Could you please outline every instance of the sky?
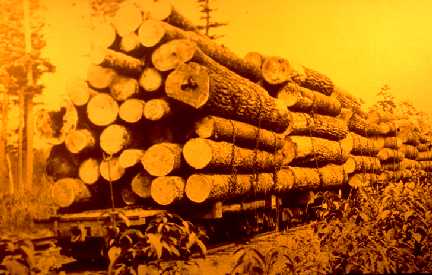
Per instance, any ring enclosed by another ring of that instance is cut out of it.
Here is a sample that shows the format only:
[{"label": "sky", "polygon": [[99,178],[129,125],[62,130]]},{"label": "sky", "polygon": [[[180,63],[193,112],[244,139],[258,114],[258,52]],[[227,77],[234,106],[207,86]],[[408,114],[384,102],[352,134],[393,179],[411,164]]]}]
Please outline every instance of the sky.
[{"label": "sky", "polygon": [[[226,35],[218,41],[242,57],[248,52],[255,51],[270,56],[280,56],[327,74],[336,84],[362,99],[369,105],[376,101],[376,94],[383,85],[388,84],[396,98],[410,101],[420,110],[432,113],[432,100],[429,94],[432,89],[431,75],[432,71],[432,17],[429,13],[432,9],[432,1],[426,0],[300,0],[211,0],[216,9],[215,20],[230,23],[214,32]],[[61,64],[67,58],[71,59],[70,66],[85,66],[85,57],[77,58],[78,54],[85,55],[84,50],[79,53],[78,47],[83,44],[83,37],[87,34],[81,9],[74,10],[67,7],[68,0],[43,0],[54,4],[49,7],[51,14],[47,17],[53,22],[64,22],[64,24],[50,24],[57,30],[50,33],[58,33],[46,50],[51,54],[55,52]],[[199,8],[195,0],[173,0],[174,4],[179,11],[198,24],[199,16]],[[61,82],[70,77],[64,73]],[[77,44],[76,36],[80,37]]]}]

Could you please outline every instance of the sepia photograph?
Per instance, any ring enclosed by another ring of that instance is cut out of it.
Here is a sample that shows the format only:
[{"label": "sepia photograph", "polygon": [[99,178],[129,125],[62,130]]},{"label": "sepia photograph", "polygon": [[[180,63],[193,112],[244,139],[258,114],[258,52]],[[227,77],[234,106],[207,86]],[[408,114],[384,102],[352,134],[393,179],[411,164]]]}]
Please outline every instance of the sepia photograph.
[{"label": "sepia photograph", "polygon": [[432,1],[375,0],[60,0],[0,0],[0,275],[207,275],[374,274],[432,274],[432,34]]}]

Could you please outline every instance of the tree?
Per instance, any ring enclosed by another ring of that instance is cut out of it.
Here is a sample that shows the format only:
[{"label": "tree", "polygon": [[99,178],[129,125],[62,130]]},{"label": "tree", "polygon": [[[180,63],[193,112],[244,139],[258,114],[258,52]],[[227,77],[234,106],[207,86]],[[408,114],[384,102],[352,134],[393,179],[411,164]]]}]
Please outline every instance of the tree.
[{"label": "tree", "polygon": [[201,19],[205,22],[201,25],[197,26],[198,29],[203,31],[203,33],[207,36],[212,39],[217,39],[223,37],[223,35],[218,35],[210,34],[210,30],[211,30],[227,25],[227,23],[225,23],[214,21],[213,15],[216,10],[215,8],[211,8],[210,4],[210,0],[197,0],[201,8],[200,12],[202,13]]},{"label": "tree", "polygon": [[390,92],[391,88],[386,84],[382,87],[381,87],[377,95],[379,99],[375,105],[374,106],[375,108],[380,109],[386,112],[392,113],[393,114],[396,107],[395,98]]}]

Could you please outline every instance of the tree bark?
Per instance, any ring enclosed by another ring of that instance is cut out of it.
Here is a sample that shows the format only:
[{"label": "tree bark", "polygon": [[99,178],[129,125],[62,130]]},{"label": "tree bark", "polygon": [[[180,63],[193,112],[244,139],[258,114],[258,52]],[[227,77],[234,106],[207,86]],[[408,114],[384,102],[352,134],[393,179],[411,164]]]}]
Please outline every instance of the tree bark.
[{"label": "tree bark", "polygon": [[412,175],[412,172],[409,170],[400,170],[396,171],[386,171],[380,174],[379,179],[383,182],[396,182],[402,180],[407,180],[411,179]]},{"label": "tree bark", "polygon": [[91,55],[91,60],[94,65],[98,65],[103,67],[110,68],[115,70],[121,74],[126,75],[130,75],[135,77],[140,75],[144,68],[145,64],[143,59],[138,59],[131,56],[127,54],[109,49],[94,49]]},{"label": "tree bark", "polygon": [[91,185],[95,183],[99,180],[100,176],[100,173],[99,168],[100,164],[99,160],[98,160],[94,158],[89,158],[81,162],[81,163],[78,170],[78,174],[80,179],[86,184]]},{"label": "tree bark", "polygon": [[184,195],[185,184],[185,180],[178,176],[165,176],[163,177],[158,177],[153,180],[151,184],[151,196],[154,201],[159,204],[164,206],[172,204],[177,201],[181,200]]},{"label": "tree bark", "polygon": [[399,149],[400,152],[404,153],[405,157],[408,159],[415,160],[417,157],[419,153],[416,147],[411,145],[406,144],[402,144],[400,148]]},{"label": "tree bark", "polygon": [[75,203],[86,200],[90,199],[91,194],[88,189],[82,181],[78,179],[74,178],[64,178],[57,181],[52,185],[51,190],[51,196],[54,203],[58,206],[62,208],[68,207]]},{"label": "tree bark", "polygon": [[407,159],[403,159],[403,160],[397,163],[386,163],[382,165],[384,170],[396,171],[399,170],[408,169],[406,170],[417,169],[415,170],[420,169],[422,168],[420,162],[419,162],[415,160]]},{"label": "tree bark", "polygon": [[141,161],[144,168],[150,175],[155,176],[165,176],[179,169],[181,165],[181,146],[177,144],[171,143],[166,142],[153,145],[146,151]]},{"label": "tree bark", "polygon": [[143,89],[145,93],[147,93],[151,94],[159,90],[163,85],[163,81],[161,73],[159,71],[152,67],[146,67],[143,71],[139,79],[139,83],[140,85]]},{"label": "tree bark", "polygon": [[352,152],[350,153],[357,155],[372,156],[376,156],[381,149],[384,148],[384,143],[382,139],[378,139],[368,138],[362,136],[351,132],[350,134],[351,134],[353,141],[353,145]]},{"label": "tree bark", "polygon": [[385,125],[381,124],[369,124],[366,120],[356,113],[354,113],[351,118],[348,125],[349,129],[357,134],[368,137],[368,136],[381,135],[385,135],[389,133],[389,130]]},{"label": "tree bark", "polygon": [[272,191],[274,183],[272,173],[261,173],[256,176],[249,174],[225,175],[216,174],[212,175],[200,174],[192,174],[187,180],[185,190],[186,195],[189,200],[196,203],[216,201],[223,201],[241,197],[252,193],[257,194],[268,194]]},{"label": "tree bark", "polygon": [[131,133],[125,126],[117,124],[111,124],[103,130],[100,136],[99,142],[102,150],[109,155],[115,154],[119,152],[131,143],[132,140]]},{"label": "tree bark", "polygon": [[418,145],[417,148],[417,149],[419,152],[423,152],[428,151],[432,149],[432,143],[426,142],[428,143],[423,143]]},{"label": "tree bark", "polygon": [[195,138],[188,141],[183,148],[183,157],[190,166],[196,169],[230,170],[231,170],[234,165],[238,170],[245,171],[249,171],[253,170],[260,171],[267,171],[274,170],[275,167],[288,164],[293,156],[292,154],[290,158],[286,156],[283,157],[279,154],[273,154],[264,151],[244,148],[236,146],[231,143],[225,142],[218,142],[206,139],[199,138]]},{"label": "tree bark", "polygon": [[302,135],[319,137],[337,141],[343,139],[347,136],[348,132],[348,128],[346,122],[340,119],[329,116],[314,114],[301,113],[291,112],[291,122],[289,126],[289,131],[291,135]]},{"label": "tree bark", "polygon": [[126,100],[120,105],[118,114],[120,119],[128,123],[135,123],[139,121],[143,118],[144,107],[145,103],[143,100],[131,98]]},{"label": "tree bark", "polygon": [[143,113],[145,118],[152,121],[158,121],[163,119],[167,117],[172,114],[172,110],[167,100],[161,98],[157,98],[155,99],[151,99],[145,103]]},{"label": "tree bark", "polygon": [[422,170],[429,172],[432,172],[432,161],[420,161],[418,162]]},{"label": "tree bark", "polygon": [[142,157],[144,156],[145,150],[139,149],[125,149],[120,153],[119,158],[119,165],[125,169],[131,167],[135,166],[136,164],[140,163]]},{"label": "tree bark", "polygon": [[104,160],[101,161],[100,166],[100,173],[102,177],[106,180],[110,182],[113,182],[118,180],[122,178],[125,172],[124,168],[120,166],[118,158],[112,157],[112,158]]},{"label": "tree bark", "polygon": [[89,119],[94,125],[101,126],[106,126],[114,122],[117,118],[119,108],[118,104],[110,95],[101,93],[92,97],[87,105],[87,114]]},{"label": "tree bark", "polygon": [[381,168],[381,163],[379,159],[375,157],[361,156],[351,156],[351,158],[354,162],[355,166],[355,168],[353,172],[366,173],[373,172],[371,173],[376,173],[381,171],[382,167]]},{"label": "tree bark", "polygon": [[65,145],[66,147],[71,153],[76,154],[89,150],[95,147],[96,143],[96,139],[94,133],[88,129],[82,128],[84,129],[78,129],[70,131],[66,136],[65,141]]},{"label": "tree bark", "polygon": [[151,188],[153,177],[148,174],[144,172],[140,172],[134,176],[131,182],[131,188],[133,192],[141,198],[146,199],[151,198]]},{"label": "tree bark", "polygon": [[139,85],[137,80],[133,78],[125,77],[119,75],[115,77],[110,85],[110,93],[113,98],[118,101],[124,101],[138,94],[139,92]]},{"label": "tree bark", "polygon": [[212,114],[228,117],[275,131],[279,133],[285,131],[289,123],[289,119],[288,112],[285,105],[268,95],[266,91],[261,87],[249,81],[238,76],[212,61],[206,62],[207,68],[193,62],[181,65],[167,77],[165,86],[167,95],[192,107],[198,109],[202,108],[209,111]]},{"label": "tree bark", "polygon": [[418,132],[410,130],[403,130],[399,132],[398,137],[406,144],[416,146],[420,144],[420,140],[419,136],[420,136]]},{"label": "tree bark", "polygon": [[332,116],[336,116],[340,114],[342,108],[340,102],[336,98],[327,96],[315,91],[302,87],[297,84],[288,81],[278,93],[277,98],[283,101],[288,107],[292,111],[304,112],[307,113],[312,112],[320,114]]},{"label": "tree bark", "polygon": [[377,155],[378,158],[382,161],[400,161],[405,157],[404,153],[388,148],[382,148]]},{"label": "tree bark", "polygon": [[378,175],[371,173],[359,173],[350,177],[348,181],[348,185],[354,188],[358,188],[362,187],[369,186],[376,183],[380,181],[380,177]]},{"label": "tree bark", "polygon": [[318,164],[318,165],[322,164],[333,163],[341,164],[345,162],[350,155],[351,150],[353,145],[353,141],[350,135],[344,139],[339,141],[332,141],[320,138],[315,137],[299,136],[290,136],[289,138],[295,145],[295,157],[292,163],[301,164],[309,164],[313,165]]},{"label": "tree bark", "polygon": [[343,89],[339,87],[335,87],[335,88],[331,96],[335,98],[335,99],[339,101],[342,107],[353,111],[355,113],[359,114],[362,118],[367,118],[365,113],[363,112],[361,108],[362,104],[360,101],[360,99],[353,96],[349,93]]},{"label": "tree bark", "polygon": [[422,151],[424,152],[419,152],[418,157],[417,155],[417,160],[421,161],[426,160],[432,160],[432,151]]},{"label": "tree bark", "polygon": [[258,128],[258,127],[242,122],[215,116],[206,116],[195,123],[195,131],[196,135],[202,138],[207,138],[219,141],[225,141],[235,143],[237,145],[252,148],[258,146],[257,149],[273,152],[282,148],[284,144],[284,135],[267,130]]},{"label": "tree bark", "polygon": [[384,148],[398,149],[402,147],[403,142],[400,138],[396,137],[373,137],[376,139],[381,139],[384,141],[377,141],[383,143],[384,143]]},{"label": "tree bark", "polygon": [[110,68],[106,68],[98,65],[90,65],[87,72],[87,81],[90,86],[91,87],[97,90],[103,90],[108,88],[117,74],[114,70]]}]

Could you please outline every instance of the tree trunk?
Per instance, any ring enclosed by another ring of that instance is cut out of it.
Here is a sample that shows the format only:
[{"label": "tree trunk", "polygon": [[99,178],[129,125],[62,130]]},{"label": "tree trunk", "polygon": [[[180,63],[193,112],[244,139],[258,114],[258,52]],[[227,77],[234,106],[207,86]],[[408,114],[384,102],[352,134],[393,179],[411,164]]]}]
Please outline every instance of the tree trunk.
[{"label": "tree trunk", "polygon": [[212,175],[198,174],[192,174],[187,180],[185,190],[187,198],[193,202],[198,203],[214,201],[223,201],[241,197],[252,193],[257,194],[268,194],[272,191],[274,183],[272,173],[261,173],[256,175],[250,174],[224,175],[216,174]]},{"label": "tree trunk", "polygon": [[140,75],[144,68],[145,64],[143,60],[135,58],[127,54],[109,49],[94,49],[91,55],[91,60],[92,64],[116,70],[119,73],[123,75],[130,75],[135,77]]},{"label": "tree trunk", "polygon": [[371,173],[376,173],[381,171],[382,167],[379,159],[375,157],[361,156],[351,156],[351,158],[354,162],[355,166],[355,168],[353,172],[366,173],[373,172]]},{"label": "tree trunk", "polygon": [[350,135],[344,139],[340,141],[332,141],[320,138],[315,137],[299,136],[289,136],[290,140],[295,144],[295,157],[292,163],[301,164],[319,165],[321,164],[334,163],[341,164],[345,162],[350,155],[351,150],[353,145],[353,141]]},{"label": "tree trunk", "polygon": [[57,181],[52,185],[51,190],[51,196],[54,203],[58,206],[62,208],[68,207],[75,203],[86,200],[90,199],[91,194],[88,189],[82,181],[78,179],[74,178],[64,178]]},{"label": "tree trunk", "polygon": [[288,107],[292,111],[304,112],[307,113],[312,112],[320,114],[332,116],[336,116],[340,114],[342,108],[340,102],[336,98],[327,96],[315,91],[305,88],[301,87],[297,84],[289,82],[288,81],[278,93],[277,98],[283,101]]},{"label": "tree trunk", "polygon": [[134,4],[128,3],[129,4],[122,5],[117,11],[115,15],[112,20],[112,23],[117,32],[119,36],[123,37],[131,33],[136,31],[140,25],[143,19],[141,10]]},{"label": "tree trunk", "polygon": [[432,160],[432,151],[425,151],[423,152],[419,152],[418,157],[417,155],[417,160],[421,161],[426,160]]},{"label": "tree trunk", "polygon": [[78,171],[79,178],[86,184],[91,185],[95,183],[99,180],[100,176],[100,173],[99,168],[100,164],[99,160],[93,158],[89,158],[85,160],[80,164]]},{"label": "tree trunk", "polygon": [[66,147],[71,153],[76,154],[89,150],[90,150],[95,147],[96,143],[96,139],[94,133],[88,129],[75,129],[77,130],[73,130],[68,133],[65,139],[65,145]]},{"label": "tree trunk", "polygon": [[395,171],[405,169],[409,170],[414,169],[422,169],[420,162],[419,162],[415,160],[408,159],[404,159],[400,162],[396,163],[386,163],[382,165],[385,170]]},{"label": "tree trunk", "polygon": [[114,122],[117,118],[119,108],[118,104],[110,95],[106,94],[100,93],[91,98],[87,106],[87,114],[89,119],[94,125],[101,126],[106,126]]},{"label": "tree trunk", "polygon": [[389,148],[382,148],[377,155],[378,158],[382,161],[400,161],[405,157],[403,153]]},{"label": "tree trunk", "polygon": [[370,124],[363,118],[358,114],[354,113],[351,118],[348,125],[349,129],[357,134],[364,136],[383,135],[385,135],[389,133],[389,129],[384,125],[380,124]]},{"label": "tree trunk", "polygon": [[348,128],[346,122],[340,119],[334,118],[334,117],[315,114],[310,115],[306,113],[301,113],[291,112],[291,122],[289,126],[289,130],[290,134],[295,135],[302,135],[319,137],[337,141],[343,139],[347,136],[348,132]]},{"label": "tree trunk", "polygon": [[125,77],[119,75],[115,77],[110,85],[110,93],[113,98],[118,101],[124,101],[138,94],[139,92],[139,85],[137,80],[133,78]]},{"label": "tree trunk", "polygon": [[143,113],[145,118],[152,121],[156,121],[161,120],[167,117],[172,114],[172,110],[169,103],[165,99],[159,98],[155,98],[157,99],[150,99],[150,100],[146,102]]},{"label": "tree trunk", "polygon": [[352,152],[350,153],[357,155],[372,156],[376,156],[380,150],[384,147],[384,143],[382,139],[378,139],[368,138],[362,136],[351,132],[350,134],[351,134],[353,141],[353,145]]},{"label": "tree trunk", "polygon": [[143,71],[139,79],[139,83],[145,93],[152,94],[157,91],[162,87],[163,87],[163,79],[161,74],[159,71],[152,67],[146,67]]},{"label": "tree trunk", "polygon": [[284,132],[289,123],[289,117],[286,107],[280,102],[269,96],[263,88],[232,73],[208,58],[207,57],[206,68],[194,62],[181,65],[167,77],[165,88],[168,96],[197,109],[204,108],[213,114],[231,118],[256,125],[278,132]]},{"label": "tree trunk", "polygon": [[102,177],[103,178],[108,181],[111,182],[117,181],[117,180],[121,179],[125,172],[124,168],[120,166],[118,158],[112,157],[112,158],[104,160],[101,161],[100,166],[100,173]]},{"label": "tree trunk", "polygon": [[102,150],[109,155],[115,154],[119,152],[131,143],[132,140],[131,133],[125,126],[117,124],[111,124],[103,130],[100,136],[99,142]]},{"label": "tree trunk", "polygon": [[145,103],[143,100],[131,98],[126,100],[120,105],[118,114],[120,119],[128,123],[135,123],[139,121],[143,118],[144,107]]},{"label": "tree trunk", "polygon": [[169,205],[173,203],[182,199],[184,195],[185,184],[185,180],[183,178],[176,176],[166,176],[162,177],[158,177],[153,180],[151,184],[151,196],[154,201],[159,204],[164,206]]},{"label": "tree trunk", "polygon": [[[14,194],[14,187],[10,183],[11,179],[8,176],[7,153],[7,138],[8,120],[9,104],[9,100],[8,89],[3,89],[5,90],[1,90],[2,98],[0,103],[1,109],[1,117],[0,148],[0,176],[3,180],[4,186],[0,187],[0,192],[8,190],[10,194]],[[8,184],[8,186],[5,185]]]},{"label": "tree trunk", "polygon": [[399,149],[400,152],[404,153],[405,157],[408,159],[415,160],[417,157],[419,153],[416,147],[407,144],[403,144]]},{"label": "tree trunk", "polygon": [[356,174],[350,177],[348,181],[349,186],[353,187],[354,188],[358,188],[362,187],[369,186],[376,183],[380,181],[380,177],[378,175],[371,173],[358,173],[360,174]]},{"label": "tree trunk", "polygon": [[155,176],[164,176],[168,175],[181,167],[181,152],[182,150],[180,145],[172,143],[160,143],[151,146],[145,153],[141,161],[144,168],[150,175]]},{"label": "tree trunk", "polygon": [[55,181],[62,178],[73,177],[77,177],[78,167],[78,162],[76,158],[66,148],[64,144],[62,144],[53,146],[48,157],[46,169],[47,175],[52,177]]},{"label": "tree trunk", "polygon": [[139,149],[124,149],[119,156],[119,165],[125,169],[131,167],[135,166],[136,164],[140,163],[141,159],[144,155],[145,150]]},{"label": "tree trunk", "polygon": [[150,198],[151,198],[151,189],[153,177],[148,174],[144,172],[140,172],[134,176],[131,182],[131,188],[133,192],[141,198],[145,199]]},{"label": "tree trunk", "polygon": [[258,149],[274,152],[279,149],[281,149],[284,144],[284,135],[267,130],[258,128],[258,127],[242,122],[215,116],[206,116],[195,123],[195,132],[199,137],[212,139],[218,141],[222,141],[233,142],[237,145],[254,148],[258,145]]},{"label": "tree trunk", "polygon": [[275,167],[289,163],[293,156],[292,154],[290,158],[282,158],[280,154],[272,154],[265,151],[250,149],[239,147],[227,142],[218,142],[206,139],[199,138],[195,138],[188,141],[183,148],[183,157],[190,166],[196,169],[230,170],[232,170],[234,165],[237,169],[244,171],[249,171],[253,170],[260,171],[267,171],[274,170]]}]

